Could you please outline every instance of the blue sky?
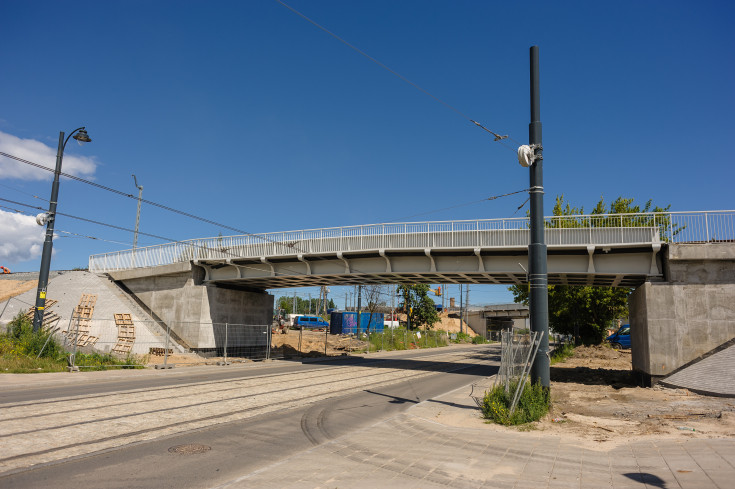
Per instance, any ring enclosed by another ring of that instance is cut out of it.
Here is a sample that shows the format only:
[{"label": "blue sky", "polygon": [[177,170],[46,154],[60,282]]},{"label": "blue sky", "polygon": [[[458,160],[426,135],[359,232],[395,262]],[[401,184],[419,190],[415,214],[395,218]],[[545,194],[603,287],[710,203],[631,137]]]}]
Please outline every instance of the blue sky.
[{"label": "blue sky", "polygon": [[[135,194],[132,172],[138,176],[145,198],[253,233],[384,222],[416,215],[409,221],[510,217],[526,198],[522,195],[437,212],[433,211],[528,187],[528,171],[517,165],[514,142],[504,147],[460,115],[386,71],[273,0],[241,2],[97,2],[83,5],[43,1],[3,2],[0,36],[0,150],[53,167],[58,134],[85,125],[94,142],[81,148],[69,142],[63,170]],[[528,48],[540,45],[546,212],[550,213],[555,194],[589,211],[600,198],[631,197],[680,211],[733,209],[731,140],[734,132],[735,8],[731,2],[636,2],[317,1],[291,0],[287,3],[458,110],[497,132],[526,144],[529,118]],[[54,270],[87,265],[88,255],[132,247],[132,234],[59,217],[55,229],[100,238],[95,240],[60,233],[54,244]],[[133,229],[137,202],[62,178],[58,211]],[[0,204],[0,263],[18,271],[39,269],[42,228]],[[50,194],[50,175],[0,156],[0,197],[43,207]],[[178,239],[232,234],[226,230],[143,205],[140,231]],[[511,297],[503,287],[474,286],[471,293],[472,304],[503,302]],[[160,242],[141,235],[139,246]],[[338,303],[345,292],[334,288]]]}]

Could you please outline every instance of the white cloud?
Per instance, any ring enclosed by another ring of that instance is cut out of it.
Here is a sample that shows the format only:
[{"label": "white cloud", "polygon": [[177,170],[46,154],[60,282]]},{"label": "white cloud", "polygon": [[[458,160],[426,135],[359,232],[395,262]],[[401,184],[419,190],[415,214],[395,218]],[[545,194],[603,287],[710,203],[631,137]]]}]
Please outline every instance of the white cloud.
[{"label": "white cloud", "polygon": [[36,258],[41,255],[45,233],[45,228],[38,225],[33,217],[21,214],[0,210],[0,262],[3,264],[23,261]]},{"label": "white cloud", "polygon": [[[34,162],[52,169],[55,167],[57,148],[48,146],[40,141],[29,139],[23,139],[0,131],[0,151]],[[0,178],[13,178],[25,180],[50,180],[54,174],[0,155]],[[90,176],[94,174],[97,164],[91,157],[69,155],[65,152],[62,164],[62,171],[78,176]],[[66,148],[74,141],[71,138]]]}]

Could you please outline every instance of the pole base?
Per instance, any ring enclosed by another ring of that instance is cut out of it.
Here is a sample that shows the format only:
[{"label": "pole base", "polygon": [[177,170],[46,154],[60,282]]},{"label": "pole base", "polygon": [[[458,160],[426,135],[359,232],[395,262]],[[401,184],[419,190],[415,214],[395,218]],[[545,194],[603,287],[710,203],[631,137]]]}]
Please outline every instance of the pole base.
[{"label": "pole base", "polygon": [[165,364],[161,364],[159,365],[155,365],[154,368],[157,369],[172,369],[176,366],[174,364],[170,364],[164,365]]}]

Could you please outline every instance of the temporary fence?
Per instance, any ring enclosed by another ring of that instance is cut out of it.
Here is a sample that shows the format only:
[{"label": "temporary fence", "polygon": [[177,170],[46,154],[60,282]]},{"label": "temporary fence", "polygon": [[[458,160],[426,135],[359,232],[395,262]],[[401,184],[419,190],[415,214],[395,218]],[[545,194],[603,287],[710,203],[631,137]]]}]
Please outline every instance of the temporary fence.
[{"label": "temporary fence", "polygon": [[501,365],[493,387],[497,385],[503,385],[507,394],[513,398],[509,411],[511,416],[514,412],[526,383],[531,366],[534,361],[544,334],[543,332],[534,332],[524,335],[513,334],[512,330],[502,331],[501,340]]},{"label": "temporary fence", "polygon": [[[141,319],[130,313],[119,313],[110,318],[98,319],[87,309],[78,307],[66,314],[55,313],[53,322],[44,322],[44,330],[69,356],[69,366],[74,370],[87,368],[80,359],[79,353],[109,355],[119,360],[118,364],[109,366],[128,367],[132,364],[156,365],[167,368],[174,365],[213,363],[227,364],[232,362],[265,360],[275,358],[316,357],[367,354],[384,351],[442,347],[451,343],[451,336],[446,331],[394,329],[387,328],[382,331],[364,331],[358,334],[334,335],[324,330],[291,330],[282,335],[275,326],[231,323],[203,323]],[[12,306],[15,315],[19,307]],[[27,308],[21,308],[20,312],[25,313]]]}]

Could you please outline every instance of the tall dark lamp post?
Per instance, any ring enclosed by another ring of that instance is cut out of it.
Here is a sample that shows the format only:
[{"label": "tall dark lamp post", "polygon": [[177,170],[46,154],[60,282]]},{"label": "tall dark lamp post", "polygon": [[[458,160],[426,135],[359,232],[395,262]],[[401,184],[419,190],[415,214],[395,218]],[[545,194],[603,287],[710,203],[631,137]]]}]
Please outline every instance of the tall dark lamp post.
[{"label": "tall dark lamp post", "polygon": [[59,187],[59,179],[61,171],[64,149],[70,137],[74,137],[80,144],[92,141],[84,127],[80,127],[71,132],[68,137],[64,138],[65,133],[60,131],[56,163],[48,214],[38,214],[36,220],[39,225],[46,225],[46,234],[43,248],[33,323],[33,331],[36,332],[41,329],[43,321],[46,298],[46,292],[50,267],[52,248],[52,243]]},{"label": "tall dark lamp post", "polygon": [[549,353],[547,249],[544,234],[543,199],[544,190],[543,183],[543,162],[542,129],[540,114],[539,47],[533,45],[530,49],[530,103],[531,121],[529,125],[529,145],[523,145],[518,150],[518,159],[522,166],[530,168],[530,234],[528,279],[530,288],[529,295],[529,312],[531,330],[542,334],[538,352],[531,369],[531,382],[540,382],[542,386],[548,388],[550,384],[550,362]]}]

